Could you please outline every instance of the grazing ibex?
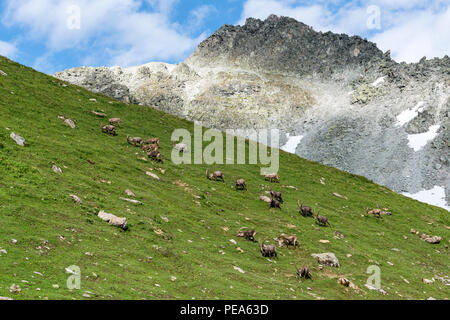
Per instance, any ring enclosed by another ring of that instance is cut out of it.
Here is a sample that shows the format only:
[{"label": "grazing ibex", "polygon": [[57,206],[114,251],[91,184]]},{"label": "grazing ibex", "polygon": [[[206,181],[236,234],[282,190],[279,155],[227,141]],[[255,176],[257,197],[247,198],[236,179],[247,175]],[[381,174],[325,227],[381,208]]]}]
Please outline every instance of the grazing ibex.
[{"label": "grazing ibex", "polygon": [[294,235],[290,236],[284,235],[286,234],[281,234],[277,239],[280,248],[282,245],[286,245],[289,249],[289,246],[293,246],[294,248],[294,249],[298,246],[299,246],[298,238]]},{"label": "grazing ibex", "polygon": [[143,143],[143,139],[139,137],[136,137],[130,138],[128,134],[127,137],[127,142],[130,144],[134,144],[135,148],[136,147],[138,143],[140,147]]},{"label": "grazing ibex", "polygon": [[145,142],[145,144],[154,144],[159,145],[160,143],[160,139],[156,137],[156,138],[147,139]]},{"label": "grazing ibex", "polygon": [[271,182],[279,182],[280,178],[279,178],[278,174],[274,173],[272,174],[268,174],[264,175],[265,179],[265,180],[269,180]]},{"label": "grazing ibex", "polygon": [[366,208],[366,212],[369,216],[371,214],[378,217],[379,218],[381,218],[381,213],[382,213],[381,209],[375,209],[369,210],[369,208]]},{"label": "grazing ibex", "polygon": [[246,227],[243,227],[239,229],[236,235],[238,237],[244,237],[246,240],[255,242],[255,236],[257,233],[254,229],[248,230],[243,231],[243,229],[246,229]]},{"label": "grazing ibex", "polygon": [[152,160],[153,160],[157,162],[162,162],[162,154],[157,150],[153,150],[155,151],[148,152],[146,153],[148,157]]},{"label": "grazing ibex", "polygon": [[298,205],[299,213],[303,216],[313,216],[313,211],[311,207],[309,206],[303,206],[298,200]]},{"label": "grazing ibex", "polygon": [[109,123],[112,125],[118,125],[116,126],[121,127],[121,119],[119,118],[111,118],[110,120],[109,118]]},{"label": "grazing ibex", "polygon": [[312,277],[310,271],[310,270],[307,266],[304,266],[300,269],[297,267],[296,266],[297,274],[301,279],[311,279],[312,281]]},{"label": "grazing ibex", "polygon": [[101,128],[102,132],[107,134],[115,136],[117,135],[115,131],[115,126],[111,125],[106,125]]},{"label": "grazing ibex", "polygon": [[318,212],[316,215],[316,220],[318,221],[319,225],[323,225],[326,226],[328,224],[331,228],[331,225],[328,220],[328,218],[324,216],[320,216]]},{"label": "grazing ibex", "polygon": [[277,200],[273,198],[271,198],[270,207],[268,208],[277,208],[281,210],[281,203]]},{"label": "grazing ibex", "polygon": [[224,181],[224,174],[220,171],[216,171],[210,174],[209,173],[209,169],[206,170],[206,175],[207,179],[212,180],[214,179],[216,181],[219,179],[221,179],[223,183]]},{"label": "grazing ibex", "polygon": [[155,144],[151,144],[145,145],[145,144],[140,147],[146,152],[156,151],[159,150],[159,146]]},{"label": "grazing ibex", "polygon": [[260,247],[260,251],[263,257],[277,257],[277,255],[276,248],[274,244],[264,244],[265,239],[262,244],[258,242]]},{"label": "grazing ibex", "polygon": [[247,182],[243,179],[239,179],[235,181],[235,186],[236,190],[240,190],[239,189],[243,190],[247,190],[246,183]]},{"label": "grazing ibex", "polygon": [[284,202],[282,198],[282,193],[280,192],[276,192],[271,190],[270,193],[271,197],[280,202],[281,203],[283,203]]}]

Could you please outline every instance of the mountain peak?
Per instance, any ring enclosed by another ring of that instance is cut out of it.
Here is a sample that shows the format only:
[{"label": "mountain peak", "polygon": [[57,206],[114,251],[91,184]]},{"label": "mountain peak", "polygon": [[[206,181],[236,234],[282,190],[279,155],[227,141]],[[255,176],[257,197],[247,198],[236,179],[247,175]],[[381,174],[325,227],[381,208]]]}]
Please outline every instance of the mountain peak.
[{"label": "mountain peak", "polygon": [[212,35],[202,42],[187,62],[196,64],[207,65],[227,64],[229,65],[269,72],[301,75],[318,74],[328,76],[339,70],[358,67],[365,67],[374,60],[391,60],[389,56],[384,54],[375,44],[357,36],[351,36],[329,32],[318,32],[309,26],[292,18],[274,15],[270,15],[267,19],[263,20],[252,18],[248,18],[243,26],[224,25]]}]

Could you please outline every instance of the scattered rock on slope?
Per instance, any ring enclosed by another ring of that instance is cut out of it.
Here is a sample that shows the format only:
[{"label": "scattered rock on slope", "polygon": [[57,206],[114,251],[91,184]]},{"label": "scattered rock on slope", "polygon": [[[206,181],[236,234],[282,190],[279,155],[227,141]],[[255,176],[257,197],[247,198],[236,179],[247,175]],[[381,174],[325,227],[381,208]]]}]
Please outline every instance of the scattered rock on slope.
[{"label": "scattered rock on slope", "polygon": [[111,225],[119,227],[123,229],[123,230],[127,230],[128,228],[128,223],[126,218],[120,218],[112,214],[107,213],[103,210],[98,213],[98,217],[107,222]]},{"label": "scattered rock on slope", "polygon": [[339,261],[335,255],[334,253],[323,253],[321,254],[312,254],[312,258],[313,257],[317,260],[319,264],[323,265],[327,265],[333,267],[340,267]]},{"label": "scattered rock on slope", "polygon": [[19,146],[26,146],[26,142],[24,138],[17,134],[13,132],[10,134],[10,138],[14,140]]}]

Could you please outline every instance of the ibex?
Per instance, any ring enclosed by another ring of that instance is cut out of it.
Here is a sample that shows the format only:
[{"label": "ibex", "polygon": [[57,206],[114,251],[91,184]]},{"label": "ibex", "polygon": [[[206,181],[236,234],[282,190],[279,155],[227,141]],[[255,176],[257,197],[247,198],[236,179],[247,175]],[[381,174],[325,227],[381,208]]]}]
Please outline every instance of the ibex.
[{"label": "ibex", "polygon": [[254,229],[248,230],[243,231],[243,229],[246,229],[246,227],[243,227],[239,229],[236,235],[238,237],[244,237],[246,240],[251,241],[255,241],[255,236],[257,233]]},{"label": "ibex", "polygon": [[299,200],[298,202],[298,206],[299,212],[302,216],[313,216],[313,211],[311,207],[309,206],[302,206],[302,205]]},{"label": "ibex", "polygon": [[277,257],[277,254],[275,245],[271,244],[265,245],[267,244],[264,244],[265,239],[263,242],[264,243],[259,243],[260,249],[260,251],[263,257]]},{"label": "ibex", "polygon": [[209,173],[209,169],[206,170],[206,175],[207,179],[212,180],[214,179],[216,181],[219,179],[221,179],[223,183],[224,181],[224,174],[220,171],[216,171],[210,174]]},{"label": "ibex", "polygon": [[157,162],[162,162],[162,154],[157,150],[153,150],[155,151],[148,152],[146,153],[149,158]]},{"label": "ibex", "polygon": [[155,138],[147,139],[145,142],[145,144],[154,144],[159,145],[160,143],[160,139],[156,137]]},{"label": "ibex", "polygon": [[101,128],[101,129],[103,133],[107,133],[107,134],[115,136],[117,135],[115,131],[115,126],[111,125],[106,125]]},{"label": "ibex", "polygon": [[139,137],[135,137],[131,138],[127,135],[127,142],[130,144],[134,144],[135,148],[136,147],[138,143],[140,147],[143,143],[143,139]]},{"label": "ibex", "polygon": [[319,225],[323,225],[326,226],[328,224],[331,228],[331,224],[329,222],[327,217],[323,216],[320,216],[317,212],[316,217],[317,222],[318,220]]},{"label": "ibex", "polygon": [[269,208],[277,208],[281,210],[281,203],[277,200],[273,198],[271,198],[271,200]]},{"label": "ibex", "polygon": [[281,234],[277,239],[280,248],[282,245],[286,245],[289,249],[289,246],[293,246],[295,250],[295,248],[299,245],[298,238],[294,235],[290,236],[284,235],[286,234]]},{"label": "ibex", "polygon": [[140,147],[146,152],[156,151],[159,150],[159,146],[155,144],[151,144],[145,145],[145,144]]},{"label": "ibex", "polygon": [[281,192],[276,192],[271,190],[270,193],[271,197],[275,199],[281,203],[283,203],[282,194]]},{"label": "ibex", "polygon": [[240,190],[239,189],[243,190],[247,190],[246,183],[247,182],[243,179],[239,179],[235,181],[235,186],[236,190]]},{"label": "ibex", "polygon": [[312,277],[310,271],[310,270],[307,266],[304,266],[300,269],[297,267],[296,266],[297,274],[301,279],[311,279],[312,281]]},{"label": "ibex", "polygon": [[112,125],[118,125],[116,126],[121,127],[121,119],[119,118],[111,118],[110,120],[109,118],[109,123]]},{"label": "ibex", "polygon": [[369,208],[366,208],[366,212],[369,216],[371,214],[380,218],[381,218],[381,213],[382,213],[381,209],[373,209],[369,211]]},{"label": "ibex", "polygon": [[265,179],[265,180],[269,180],[271,182],[279,182],[280,178],[279,178],[278,174],[274,173],[272,174],[268,174],[264,175]]}]

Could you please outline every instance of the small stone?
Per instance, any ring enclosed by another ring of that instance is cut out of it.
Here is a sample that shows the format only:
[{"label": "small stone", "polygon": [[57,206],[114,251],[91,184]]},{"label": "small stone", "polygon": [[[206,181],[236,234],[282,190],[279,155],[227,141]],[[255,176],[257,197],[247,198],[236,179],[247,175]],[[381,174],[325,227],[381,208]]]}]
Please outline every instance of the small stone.
[{"label": "small stone", "polygon": [[81,198],[73,194],[70,195],[70,196],[76,204],[82,204],[82,202]]},{"label": "small stone", "polygon": [[146,174],[147,175],[159,181],[160,179],[157,175],[151,172],[147,171]]},{"label": "small stone", "polygon": [[9,289],[10,293],[17,294],[21,292],[22,291],[21,287],[15,284],[12,284]]},{"label": "small stone", "polygon": [[234,239],[230,239],[230,242],[236,245],[237,245],[237,243]]},{"label": "small stone", "polygon": [[64,122],[65,124],[73,129],[77,128],[76,127],[76,126],[73,120],[71,119],[65,119]]},{"label": "small stone", "polygon": [[422,282],[425,284],[430,284],[434,283],[435,280],[433,278],[432,280],[428,279],[422,278]]},{"label": "small stone", "polygon": [[135,198],[136,196],[135,195],[131,190],[127,189],[125,190],[125,194],[129,196],[130,197],[131,197]]},{"label": "small stone", "polygon": [[244,274],[246,272],[244,271],[240,268],[236,266],[233,266],[233,268],[239,272]]},{"label": "small stone", "polygon": [[52,168],[53,171],[58,174],[62,174],[62,169],[59,167],[55,165],[53,165]]},{"label": "small stone", "polygon": [[143,203],[137,200],[131,199],[120,197],[120,200],[128,202],[139,205],[142,205]]},{"label": "small stone", "polygon": [[59,285],[58,284],[54,284],[51,286],[55,289],[59,289]]},{"label": "small stone", "polygon": [[174,276],[171,276],[171,281],[174,282],[178,279]]},{"label": "small stone", "polygon": [[19,135],[15,134],[17,133],[12,132],[10,135],[10,138],[14,140],[19,146],[26,146],[26,142],[24,138]]},{"label": "small stone", "polygon": [[11,239],[10,243],[13,244],[17,244],[18,242],[19,241],[15,239]]}]

